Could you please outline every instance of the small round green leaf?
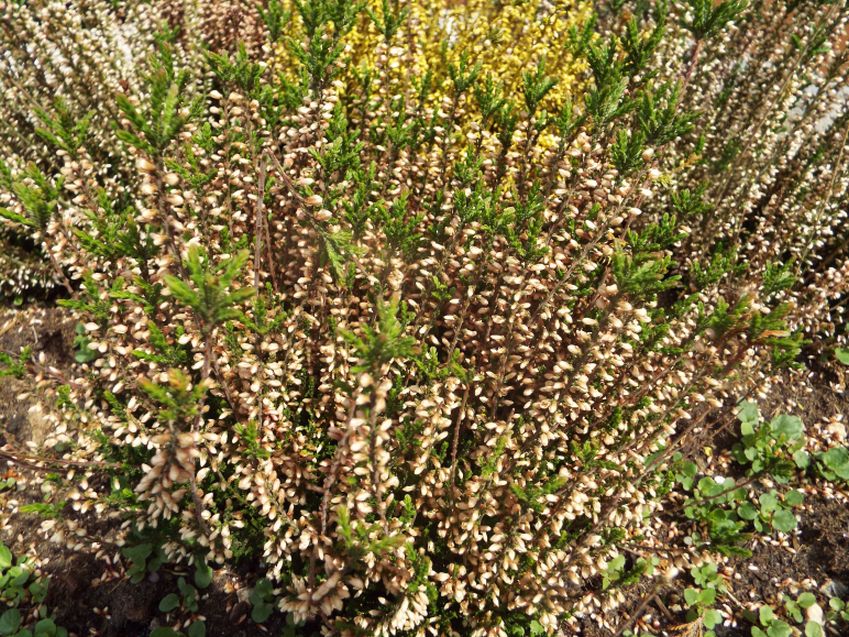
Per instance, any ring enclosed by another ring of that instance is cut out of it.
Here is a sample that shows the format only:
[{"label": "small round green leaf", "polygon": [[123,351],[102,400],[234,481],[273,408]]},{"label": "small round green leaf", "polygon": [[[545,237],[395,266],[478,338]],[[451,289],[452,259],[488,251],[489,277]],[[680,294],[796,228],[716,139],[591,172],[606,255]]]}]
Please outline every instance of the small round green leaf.
[{"label": "small round green leaf", "polygon": [[709,629],[713,629],[713,628],[721,623],[722,619],[722,614],[717,610],[713,609],[709,609],[704,612],[703,620],[704,626]]},{"label": "small round green leaf", "polygon": [[759,497],[759,502],[761,509],[764,514],[767,514],[775,510],[778,506],[778,499],[774,490],[766,493],[762,493]]},{"label": "small round green leaf", "polygon": [[252,620],[256,623],[263,623],[269,618],[273,611],[274,607],[270,604],[260,604],[253,607],[251,615]]},{"label": "small round green leaf", "polygon": [[195,620],[189,627],[187,632],[188,637],[206,637],[206,627],[205,622],[199,620]]},{"label": "small round green leaf", "polygon": [[792,631],[791,626],[782,620],[774,620],[767,629],[767,637],[791,637]]},{"label": "small round green leaf", "polygon": [[10,635],[16,632],[20,626],[21,622],[21,618],[20,611],[16,608],[12,608],[5,611],[0,617],[0,635]]},{"label": "small round green leaf", "polygon": [[760,416],[757,404],[750,401],[743,401],[738,406],[737,416],[743,422],[755,423],[759,420]]},{"label": "small round green leaf", "polygon": [[10,567],[12,563],[12,554],[10,550],[4,544],[0,543],[0,570],[6,569]]},{"label": "small round green leaf", "polygon": [[786,440],[796,440],[802,436],[804,429],[803,423],[799,417],[782,414],[774,418],[770,423],[770,427],[775,435],[784,435]]},{"label": "small round green leaf", "polygon": [[780,509],[775,512],[772,522],[775,529],[781,532],[787,533],[796,528],[797,520],[794,514],[789,509]]},{"label": "small round green leaf", "polygon": [[800,594],[797,600],[798,605],[802,608],[806,609],[812,606],[816,603],[816,597],[812,592],[807,591]]},{"label": "small round green leaf", "polygon": [[194,582],[198,589],[205,589],[211,584],[213,575],[211,569],[205,561],[206,560],[201,560],[196,564],[196,568],[194,576]]},{"label": "small round green leaf", "polygon": [[798,469],[806,469],[810,464],[810,454],[803,449],[795,451],[793,455],[793,460]]},{"label": "small round green leaf", "polygon": [[180,604],[180,600],[177,594],[173,593],[170,593],[161,600],[159,604],[159,610],[162,612],[170,612],[178,608]]},{"label": "small round green leaf", "polygon": [[56,626],[52,619],[46,618],[41,620],[35,625],[34,632],[34,637],[56,637]]},{"label": "small round green leaf", "polygon": [[804,500],[804,494],[796,489],[789,491],[785,494],[784,500],[787,505],[794,507],[801,505]]},{"label": "small round green leaf", "polygon": [[713,605],[716,599],[716,590],[712,588],[708,588],[702,590],[699,595],[699,602],[703,607]]},{"label": "small round green leaf", "polygon": [[749,502],[744,502],[737,510],[738,516],[742,519],[751,521],[755,519],[758,515],[757,509]]}]

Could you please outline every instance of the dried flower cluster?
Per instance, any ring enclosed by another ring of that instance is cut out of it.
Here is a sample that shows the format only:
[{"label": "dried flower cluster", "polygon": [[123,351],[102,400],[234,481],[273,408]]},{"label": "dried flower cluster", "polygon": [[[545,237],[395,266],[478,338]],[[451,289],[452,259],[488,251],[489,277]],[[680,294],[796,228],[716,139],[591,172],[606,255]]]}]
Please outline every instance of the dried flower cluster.
[{"label": "dried flower cluster", "polygon": [[[3,103],[0,149],[6,156],[0,199],[11,230],[41,250],[81,324],[78,376],[66,383],[31,361],[42,385],[57,387],[56,418],[65,423],[44,447],[78,463],[56,494],[80,512],[125,519],[126,542],[155,537],[172,557],[199,554],[223,564],[258,556],[280,590],[280,608],[324,635],[504,635],[533,626],[563,635],[580,617],[615,607],[622,593],[599,591],[596,580],[610,558],[657,535],[666,464],[689,437],[710,426],[714,412],[783,366],[803,363],[802,347],[840,338],[848,280],[846,3],[612,3],[598,17],[571,3],[277,2],[251,7],[217,2],[206,16],[179,15],[180,28],[156,32],[154,16],[177,13],[164,3],[29,2],[4,12]],[[79,538],[78,521],[50,521],[54,538]],[[217,53],[185,45],[194,27]],[[669,573],[684,562],[656,547]],[[80,21],[93,23],[91,40],[76,38]]]}]

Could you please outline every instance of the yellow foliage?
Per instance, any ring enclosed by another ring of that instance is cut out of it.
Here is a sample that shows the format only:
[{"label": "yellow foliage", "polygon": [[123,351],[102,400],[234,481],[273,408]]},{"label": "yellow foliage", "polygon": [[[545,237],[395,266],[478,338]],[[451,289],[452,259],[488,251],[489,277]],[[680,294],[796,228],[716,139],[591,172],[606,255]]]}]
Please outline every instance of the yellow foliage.
[{"label": "yellow foliage", "polygon": [[[479,64],[482,77],[488,73],[503,84],[505,93],[521,104],[523,73],[533,70],[544,58],[547,70],[558,82],[540,106],[551,111],[576,92],[581,63],[572,56],[567,45],[569,28],[583,23],[590,15],[590,4],[579,0],[526,1],[516,0],[501,2],[490,0],[411,0],[399,5],[407,14],[404,23],[388,43],[368,13],[382,18],[383,0],[367,0],[367,11],[361,12],[356,25],[346,37],[340,79],[345,86],[353,87],[368,69],[380,69],[380,73],[372,73],[372,90],[377,93],[381,82],[390,83],[388,94],[411,97],[417,93],[416,81],[430,71],[433,91],[430,97],[433,104],[451,94],[451,84],[448,74],[449,65],[457,63],[463,54],[471,65]],[[273,63],[284,74],[290,74],[297,66],[285,44],[277,44]],[[303,26],[293,6],[289,6],[293,16],[287,28],[287,35],[295,41],[304,38]]]}]

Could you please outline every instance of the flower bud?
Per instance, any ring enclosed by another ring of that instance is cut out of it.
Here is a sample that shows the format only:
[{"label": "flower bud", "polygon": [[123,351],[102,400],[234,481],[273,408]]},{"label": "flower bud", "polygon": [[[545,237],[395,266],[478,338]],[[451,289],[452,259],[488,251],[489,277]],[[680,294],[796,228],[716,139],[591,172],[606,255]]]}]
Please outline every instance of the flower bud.
[{"label": "flower bud", "polygon": [[140,172],[145,173],[153,173],[155,170],[155,165],[151,163],[151,162],[144,158],[138,158],[136,161],[136,167]]}]

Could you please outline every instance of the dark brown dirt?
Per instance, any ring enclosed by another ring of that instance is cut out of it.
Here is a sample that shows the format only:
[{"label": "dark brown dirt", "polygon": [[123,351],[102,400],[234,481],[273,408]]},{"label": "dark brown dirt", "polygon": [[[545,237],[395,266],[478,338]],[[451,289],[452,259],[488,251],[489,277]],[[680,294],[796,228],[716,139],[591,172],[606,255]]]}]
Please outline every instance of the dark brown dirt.
[{"label": "dark brown dirt", "polygon": [[[136,584],[119,575],[107,582],[92,587],[91,582],[102,575],[105,566],[89,554],[79,554],[52,562],[46,570],[51,578],[47,605],[56,613],[56,622],[77,635],[96,635],[106,637],[147,637],[154,628],[165,624],[165,615],[158,610],[159,601],[167,594],[178,591],[177,578],[180,574],[191,582],[190,573],[169,572],[163,569],[153,577]],[[260,627],[249,619],[250,605],[245,602],[239,602],[235,593],[225,593],[226,582],[234,580],[228,575],[218,572],[211,587],[203,591],[199,603],[199,616],[205,620],[207,637],[251,637],[270,634],[278,634],[281,627],[274,619]]]},{"label": "dark brown dirt", "polygon": [[[828,500],[820,496],[808,497],[808,509],[800,517],[800,538],[794,538],[795,555],[783,548],[759,544],[739,571],[745,577],[745,584],[734,588],[755,592],[758,599],[767,600],[771,599],[787,579],[798,581],[810,577],[821,586],[831,580],[849,584],[849,507],[835,500]],[[748,569],[749,565],[755,567],[756,571]]]},{"label": "dark brown dirt", "polygon": [[[74,361],[71,346],[74,325],[61,308],[34,308],[25,312],[0,309],[0,351],[14,355],[18,354],[23,347],[30,347],[34,356],[44,355],[44,364],[62,369]],[[27,414],[34,401],[18,399],[21,394],[30,390],[31,386],[27,380],[5,377],[0,380],[0,446],[4,445],[3,436],[9,436],[23,442],[33,439],[33,427],[38,427],[38,418]]]}]

